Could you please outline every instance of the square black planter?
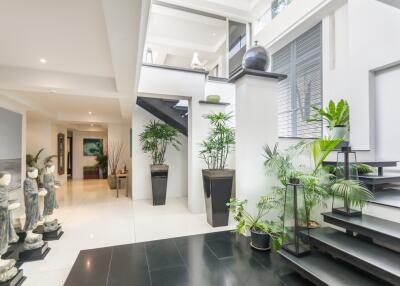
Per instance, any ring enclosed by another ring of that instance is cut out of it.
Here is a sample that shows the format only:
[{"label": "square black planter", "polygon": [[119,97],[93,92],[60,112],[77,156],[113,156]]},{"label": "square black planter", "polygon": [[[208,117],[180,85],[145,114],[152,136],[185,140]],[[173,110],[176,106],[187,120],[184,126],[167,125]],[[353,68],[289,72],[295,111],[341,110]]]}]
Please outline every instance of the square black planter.
[{"label": "square black planter", "polygon": [[169,169],[168,165],[151,165],[151,176],[152,184],[153,204],[154,206],[159,205],[165,205],[168,179],[168,169]]},{"label": "square black planter", "polygon": [[229,219],[229,207],[226,205],[230,200],[232,193],[233,183],[235,172],[234,170],[230,170],[202,170],[203,178],[203,185],[206,207],[207,221],[210,225],[214,227],[227,226]]}]

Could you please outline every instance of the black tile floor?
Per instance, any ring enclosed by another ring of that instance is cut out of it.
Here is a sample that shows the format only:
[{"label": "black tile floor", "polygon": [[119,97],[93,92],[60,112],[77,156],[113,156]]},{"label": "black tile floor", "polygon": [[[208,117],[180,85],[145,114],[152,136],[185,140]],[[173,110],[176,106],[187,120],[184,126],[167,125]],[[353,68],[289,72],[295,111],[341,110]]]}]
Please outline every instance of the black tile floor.
[{"label": "black tile floor", "polygon": [[293,272],[280,257],[277,253],[259,252],[251,249],[249,245],[249,238],[229,232],[212,233],[140,243],[81,251],[64,285],[69,286],[181,286],[237,286],[241,285],[252,286],[262,285],[267,286],[297,286],[310,285],[310,283]]}]

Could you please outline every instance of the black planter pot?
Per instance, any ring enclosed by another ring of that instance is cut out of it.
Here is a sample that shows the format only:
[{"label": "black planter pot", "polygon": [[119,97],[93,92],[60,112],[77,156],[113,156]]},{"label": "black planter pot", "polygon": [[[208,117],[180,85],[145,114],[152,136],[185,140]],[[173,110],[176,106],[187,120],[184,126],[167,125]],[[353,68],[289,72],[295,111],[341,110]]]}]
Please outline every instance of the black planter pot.
[{"label": "black planter pot", "polygon": [[151,173],[152,187],[153,201],[153,205],[165,205],[166,199],[167,186],[168,178],[168,169],[169,169],[168,165],[151,165]]},{"label": "black planter pot", "polygon": [[258,250],[263,251],[271,250],[270,249],[270,235],[267,234],[263,232],[258,231],[250,230],[251,234],[251,247]]},{"label": "black planter pot", "polygon": [[229,207],[226,205],[229,201],[231,197],[232,193],[233,182],[235,171],[233,170],[202,170],[203,178],[203,186],[205,198],[207,218],[207,222],[214,227],[227,226],[229,219]]}]

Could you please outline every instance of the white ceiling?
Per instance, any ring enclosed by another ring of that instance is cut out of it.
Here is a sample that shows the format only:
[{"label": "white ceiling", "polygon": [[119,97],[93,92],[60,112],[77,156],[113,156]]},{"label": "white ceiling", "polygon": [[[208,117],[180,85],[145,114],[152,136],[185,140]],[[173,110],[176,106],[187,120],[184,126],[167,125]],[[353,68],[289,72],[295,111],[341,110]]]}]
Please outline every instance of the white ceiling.
[{"label": "white ceiling", "polygon": [[[89,103],[107,116],[112,114],[116,117],[130,118],[133,102],[135,102],[148,16],[151,0],[23,0],[0,0],[0,94],[25,104],[29,111],[48,113],[55,111],[53,104],[60,104],[63,110],[59,114],[85,113]],[[40,62],[42,58],[46,59],[46,63]]]},{"label": "white ceiling", "polygon": [[[151,48],[153,55],[153,62],[156,64],[163,64],[189,68],[194,52],[198,52],[200,61],[212,68],[212,63],[216,63],[221,53],[226,54],[227,25],[226,21],[189,12],[187,10],[195,10],[200,13],[210,13],[214,15],[244,22],[252,22],[255,15],[259,14],[258,10],[264,11],[267,5],[270,0],[166,0],[160,0],[152,4],[146,43],[146,49]],[[174,8],[179,6],[181,9]]]},{"label": "white ceiling", "polygon": [[[31,1],[14,0],[12,1],[2,1],[0,5],[0,38],[3,42],[0,46],[0,65],[6,65],[81,74],[109,77],[113,77],[113,72],[101,0],[80,0],[62,1],[47,0]],[[47,64],[41,64],[40,58],[46,58]]]},{"label": "white ceiling", "polygon": [[226,22],[212,18],[182,11],[153,4],[151,11],[147,35],[146,48],[152,48],[154,63],[186,67],[190,67],[190,63],[194,52],[198,52],[202,62],[213,62],[218,56],[217,52],[221,47],[224,48],[226,37]]}]

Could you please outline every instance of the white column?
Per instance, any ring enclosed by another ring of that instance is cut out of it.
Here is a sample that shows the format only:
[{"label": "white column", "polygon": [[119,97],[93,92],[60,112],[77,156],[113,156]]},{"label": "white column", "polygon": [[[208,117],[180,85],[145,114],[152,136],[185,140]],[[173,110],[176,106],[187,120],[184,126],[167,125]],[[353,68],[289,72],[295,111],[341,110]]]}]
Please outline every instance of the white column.
[{"label": "white column", "polygon": [[267,177],[264,165],[263,147],[267,144],[273,146],[278,140],[278,81],[281,76],[267,73],[260,73],[260,75],[252,75],[242,71],[242,75],[233,80],[236,86],[236,190],[238,199],[247,199],[251,210],[255,210],[255,205],[261,196],[270,192],[273,184],[272,179]]}]

